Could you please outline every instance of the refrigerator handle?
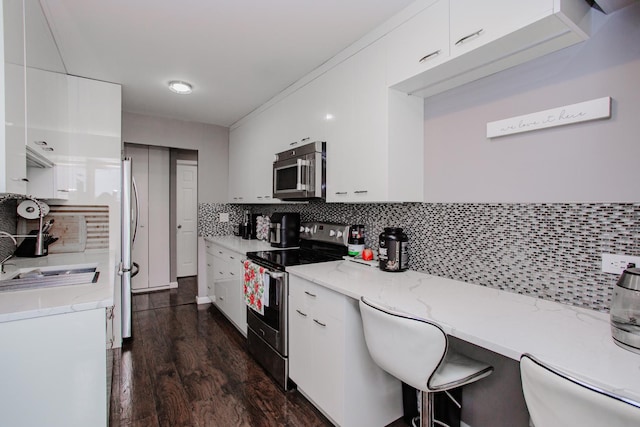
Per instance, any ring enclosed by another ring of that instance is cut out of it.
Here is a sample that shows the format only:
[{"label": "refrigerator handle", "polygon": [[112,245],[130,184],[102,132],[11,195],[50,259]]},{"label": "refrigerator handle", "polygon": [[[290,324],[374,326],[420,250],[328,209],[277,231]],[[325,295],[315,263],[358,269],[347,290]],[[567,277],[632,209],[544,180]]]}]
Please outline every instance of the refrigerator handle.
[{"label": "refrigerator handle", "polygon": [[135,216],[135,220],[133,230],[132,246],[135,242],[136,238],[138,229],[139,217],[139,196],[135,178],[132,175],[132,182],[134,197]]},{"label": "refrigerator handle", "polygon": [[135,269],[136,270],[132,269],[131,278],[135,277],[139,272],[140,268],[139,264],[135,262],[132,262],[133,266]]}]

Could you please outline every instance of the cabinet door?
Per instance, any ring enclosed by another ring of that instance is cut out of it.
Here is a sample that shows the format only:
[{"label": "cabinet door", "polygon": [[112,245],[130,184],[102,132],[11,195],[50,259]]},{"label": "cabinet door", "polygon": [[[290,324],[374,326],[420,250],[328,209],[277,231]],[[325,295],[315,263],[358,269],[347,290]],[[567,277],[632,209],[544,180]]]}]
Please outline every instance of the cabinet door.
[{"label": "cabinet door", "polygon": [[[345,376],[344,367],[345,357],[344,324],[339,320],[323,315],[322,311],[318,310],[313,315],[313,319],[309,323],[311,330],[310,335],[313,339],[312,363],[307,367],[313,373],[313,399],[318,406],[340,425],[344,424],[344,406],[345,402],[344,387]],[[337,349],[343,349],[342,353]]]},{"label": "cabinet door", "polygon": [[3,60],[4,74],[4,81],[0,82],[4,86],[2,101],[4,105],[4,115],[3,120],[4,137],[0,139],[5,143],[0,142],[0,147],[3,158],[0,162],[2,173],[0,177],[0,192],[26,194],[26,185],[27,181],[25,149],[25,93],[24,34],[23,1],[4,1],[3,4],[4,56]]},{"label": "cabinet door", "polygon": [[207,252],[206,259],[206,264],[207,286],[207,295],[212,300],[210,301],[215,301],[216,297],[215,286],[215,279],[214,260],[214,256]]},{"label": "cabinet door", "polygon": [[327,201],[361,202],[384,201],[387,195],[388,159],[387,153],[389,148],[388,138],[387,101],[387,93],[384,45],[376,42],[348,60],[346,72],[348,85],[345,89],[349,95],[350,111],[347,132],[343,137],[344,144],[330,156],[327,151]]},{"label": "cabinet door", "polygon": [[449,56],[449,0],[439,0],[434,3],[386,36],[387,52],[387,81],[389,86],[393,85],[414,76],[447,60]]},{"label": "cabinet door", "polygon": [[480,2],[473,0],[456,0],[450,2],[450,30],[451,56],[454,57],[479,47],[514,31],[549,14],[553,9],[553,0],[492,0],[488,2]]},{"label": "cabinet door", "polygon": [[244,271],[242,264],[240,261],[242,255],[237,253],[229,253],[230,260],[227,263],[229,270],[228,288],[229,296],[229,314],[232,321],[244,336],[247,333],[246,306],[244,299],[243,285]]},{"label": "cabinet door", "polygon": [[224,281],[218,281],[215,283],[216,295],[215,305],[228,317],[228,282]]},{"label": "cabinet door", "polygon": [[229,153],[229,203],[250,203],[250,198],[248,193],[252,180],[251,155],[251,146],[250,131],[251,123],[248,123],[238,128],[233,130],[230,136]]},{"label": "cabinet door", "polygon": [[290,281],[289,312],[289,375],[296,384],[307,393],[309,389],[313,392],[312,361],[313,350],[311,346],[313,338],[310,334],[311,330],[310,324],[311,320],[309,309],[305,307],[304,300],[299,293],[298,285],[301,279],[297,279]]}]

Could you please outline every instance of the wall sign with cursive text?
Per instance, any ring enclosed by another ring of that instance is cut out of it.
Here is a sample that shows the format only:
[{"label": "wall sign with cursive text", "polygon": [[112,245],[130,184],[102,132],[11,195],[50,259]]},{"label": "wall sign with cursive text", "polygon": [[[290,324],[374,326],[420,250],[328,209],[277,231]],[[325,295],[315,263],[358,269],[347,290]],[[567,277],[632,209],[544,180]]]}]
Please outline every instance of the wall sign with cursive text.
[{"label": "wall sign with cursive text", "polygon": [[611,97],[604,97],[597,99],[588,101],[542,111],[487,123],[487,138],[493,138],[518,133],[582,122],[611,117]]}]

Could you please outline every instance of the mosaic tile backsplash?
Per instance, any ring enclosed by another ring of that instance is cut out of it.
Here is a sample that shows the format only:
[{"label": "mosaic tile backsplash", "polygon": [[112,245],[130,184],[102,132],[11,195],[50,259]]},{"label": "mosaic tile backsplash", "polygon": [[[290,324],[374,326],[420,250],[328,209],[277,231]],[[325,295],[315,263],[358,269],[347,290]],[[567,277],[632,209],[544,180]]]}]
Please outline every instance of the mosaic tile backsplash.
[{"label": "mosaic tile backsplash", "polygon": [[[551,204],[440,204],[418,203],[394,204],[327,204],[319,201],[306,204],[282,205],[256,205],[200,204],[199,234],[205,236],[228,235],[232,233],[232,224],[240,222],[244,208],[254,213],[300,212],[302,221],[324,221],[366,225],[366,246],[377,249],[378,236],[386,226],[402,227],[408,236],[410,253],[409,264],[411,269],[453,279],[601,311],[608,311],[612,290],[618,276],[601,272],[601,254],[605,252],[640,256],[640,204],[599,203]],[[217,218],[222,211],[230,214],[230,223],[220,223]]]}]

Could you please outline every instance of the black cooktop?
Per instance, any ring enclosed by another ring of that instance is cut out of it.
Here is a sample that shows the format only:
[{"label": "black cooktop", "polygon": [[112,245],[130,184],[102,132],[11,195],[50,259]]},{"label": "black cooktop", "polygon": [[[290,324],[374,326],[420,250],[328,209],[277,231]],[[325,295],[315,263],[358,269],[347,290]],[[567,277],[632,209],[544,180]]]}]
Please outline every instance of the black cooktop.
[{"label": "black cooktop", "polygon": [[298,265],[324,262],[342,259],[342,255],[338,256],[321,252],[303,249],[285,249],[283,250],[274,250],[254,252],[247,253],[247,257],[253,261],[256,261],[270,268],[283,271],[288,267]]},{"label": "black cooktop", "polygon": [[347,247],[338,245],[326,244],[317,242],[301,241],[301,247],[293,249],[282,249],[252,252],[247,252],[247,257],[253,261],[260,263],[270,268],[282,271],[291,266],[340,260],[347,254]]}]

